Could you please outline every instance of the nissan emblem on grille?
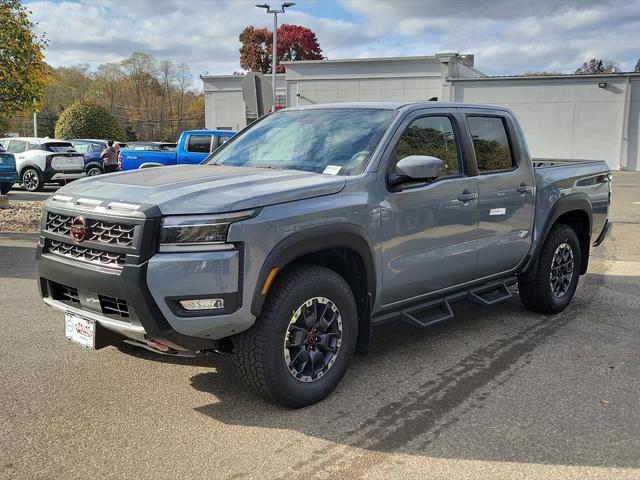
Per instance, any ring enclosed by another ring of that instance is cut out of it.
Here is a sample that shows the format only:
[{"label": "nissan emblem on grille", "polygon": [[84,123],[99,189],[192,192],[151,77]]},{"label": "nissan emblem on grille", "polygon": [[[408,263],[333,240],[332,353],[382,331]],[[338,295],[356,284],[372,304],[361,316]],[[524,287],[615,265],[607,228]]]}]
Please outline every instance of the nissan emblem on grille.
[{"label": "nissan emblem on grille", "polygon": [[80,243],[84,240],[87,233],[87,229],[85,221],[83,217],[77,216],[72,220],[70,234],[72,238],[76,243]]}]

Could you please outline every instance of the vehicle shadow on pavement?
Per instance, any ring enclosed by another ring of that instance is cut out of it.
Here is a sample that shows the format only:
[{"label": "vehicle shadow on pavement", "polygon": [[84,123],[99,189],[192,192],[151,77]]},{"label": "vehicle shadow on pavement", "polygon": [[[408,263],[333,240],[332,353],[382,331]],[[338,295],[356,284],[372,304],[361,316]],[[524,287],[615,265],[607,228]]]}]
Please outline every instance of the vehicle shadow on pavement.
[{"label": "vehicle shadow on pavement", "polygon": [[[262,400],[243,387],[230,364],[221,366],[218,372],[198,374],[191,378],[193,388],[212,394],[218,401],[196,409],[201,413],[225,424],[290,430],[326,440],[331,443],[305,456],[304,468],[325,462],[332,453],[331,463],[353,462],[353,457],[339,455],[340,448],[346,446],[374,452],[399,452],[433,457],[569,465],[640,467],[640,459],[620,447],[626,439],[632,439],[636,427],[628,427],[627,438],[611,437],[611,420],[602,415],[617,415],[621,412],[601,413],[602,405],[595,400],[592,410],[566,401],[566,395],[582,395],[580,381],[568,386],[568,393],[545,392],[531,381],[526,369],[543,368],[542,378],[557,379],[561,365],[550,364],[542,354],[536,354],[536,367],[531,366],[534,350],[547,348],[552,336],[570,337],[574,330],[573,320],[583,328],[582,321],[589,308],[589,293],[564,313],[550,317],[526,311],[516,298],[491,308],[464,303],[455,304],[457,319],[422,331],[400,323],[376,329],[372,351],[367,357],[356,357],[349,371],[334,393],[318,404],[299,410],[284,409]],[[339,469],[352,470],[355,466],[346,464]],[[608,429],[608,436],[601,436]]]}]

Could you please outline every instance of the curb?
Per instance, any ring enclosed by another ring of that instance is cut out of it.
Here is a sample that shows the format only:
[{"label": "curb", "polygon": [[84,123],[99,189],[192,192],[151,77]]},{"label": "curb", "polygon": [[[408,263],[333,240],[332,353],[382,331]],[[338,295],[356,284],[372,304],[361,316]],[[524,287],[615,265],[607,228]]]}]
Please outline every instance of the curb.
[{"label": "curb", "polygon": [[0,231],[0,238],[18,240],[23,240],[37,242],[40,236],[39,232],[6,232]]}]

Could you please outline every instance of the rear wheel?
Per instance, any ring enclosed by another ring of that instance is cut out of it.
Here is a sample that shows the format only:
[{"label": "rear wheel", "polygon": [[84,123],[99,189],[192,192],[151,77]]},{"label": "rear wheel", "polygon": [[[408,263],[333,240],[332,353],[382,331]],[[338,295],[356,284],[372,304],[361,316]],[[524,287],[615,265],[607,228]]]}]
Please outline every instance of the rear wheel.
[{"label": "rear wheel", "polygon": [[32,168],[27,168],[22,174],[22,184],[24,188],[28,191],[33,192],[42,190],[44,186],[44,181],[42,175],[38,169]]},{"label": "rear wheel", "polygon": [[315,403],[329,395],[341,380],[349,364],[355,349],[357,334],[357,310],[355,300],[350,287],[342,277],[333,271],[324,267],[308,265],[284,273],[281,279],[273,286],[260,317],[252,328],[234,337],[234,360],[241,377],[247,385],[262,395],[279,404],[293,408],[298,408]]},{"label": "rear wheel", "polygon": [[553,227],[540,252],[534,280],[527,282],[520,278],[518,283],[521,300],[527,308],[542,313],[552,314],[557,313],[565,309],[571,301],[576,290],[581,264],[581,256],[580,245],[575,231],[567,225],[560,224]]}]

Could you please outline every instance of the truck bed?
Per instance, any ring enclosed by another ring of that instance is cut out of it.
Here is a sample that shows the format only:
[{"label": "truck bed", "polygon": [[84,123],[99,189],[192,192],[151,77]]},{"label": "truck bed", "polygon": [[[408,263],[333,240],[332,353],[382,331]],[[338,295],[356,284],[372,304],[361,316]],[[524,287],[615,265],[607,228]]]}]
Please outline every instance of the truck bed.
[{"label": "truck bed", "polygon": [[610,196],[610,185],[611,179],[610,170],[606,162],[601,160],[532,159],[536,181],[537,196],[536,205],[536,220],[533,225],[541,225],[544,219],[549,215],[549,211],[560,198],[570,195],[588,196],[592,206],[592,227],[591,236],[594,240],[604,228]]}]

